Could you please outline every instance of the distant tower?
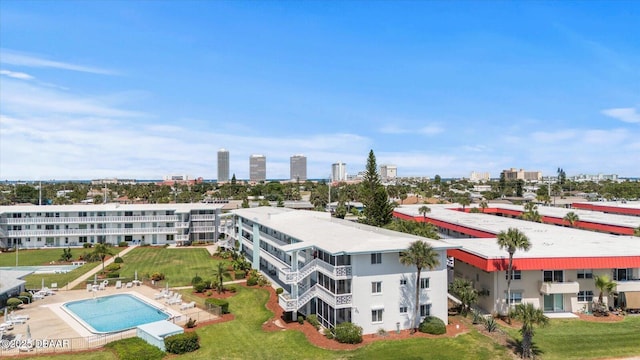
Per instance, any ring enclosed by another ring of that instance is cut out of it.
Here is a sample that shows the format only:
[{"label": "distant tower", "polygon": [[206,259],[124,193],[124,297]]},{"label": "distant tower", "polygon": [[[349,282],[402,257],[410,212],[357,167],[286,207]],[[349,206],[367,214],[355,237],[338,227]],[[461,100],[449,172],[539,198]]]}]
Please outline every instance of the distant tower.
[{"label": "distant tower", "polygon": [[217,154],[217,182],[229,182],[229,151],[225,149],[220,149]]},{"label": "distant tower", "polygon": [[290,159],[290,179],[292,180],[307,181],[307,158],[303,155],[293,155]]},{"label": "distant tower", "polygon": [[395,165],[381,165],[380,168],[380,176],[382,181],[385,182],[390,182],[395,181],[395,180],[397,176],[397,166]]},{"label": "distant tower", "polygon": [[262,181],[266,181],[266,157],[263,155],[250,155],[250,181],[255,182]]},{"label": "distant tower", "polygon": [[332,164],[331,181],[334,182],[347,181],[346,165],[345,163],[339,162],[337,163]]}]

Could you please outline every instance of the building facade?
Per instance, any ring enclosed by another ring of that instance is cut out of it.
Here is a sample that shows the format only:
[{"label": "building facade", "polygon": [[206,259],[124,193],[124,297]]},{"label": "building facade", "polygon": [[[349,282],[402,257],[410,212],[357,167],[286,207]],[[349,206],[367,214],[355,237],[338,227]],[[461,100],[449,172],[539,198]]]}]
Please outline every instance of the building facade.
[{"label": "building facade", "polygon": [[508,170],[503,170],[502,173],[507,181],[513,180],[536,181],[542,181],[542,173],[539,171],[526,171],[522,169],[518,169],[512,168]]},{"label": "building facade", "polygon": [[266,157],[263,155],[250,155],[250,181],[254,182],[265,181],[266,179]]},{"label": "building facade", "polygon": [[259,207],[255,208],[233,210],[233,226],[227,227],[228,247],[237,242],[239,246],[238,250],[252,263],[253,268],[258,269],[284,291],[279,297],[279,305],[292,316],[299,312],[306,315],[316,314],[324,327],[331,328],[342,322],[352,322],[362,327],[364,334],[376,333],[380,328],[390,331],[409,329],[412,325],[416,280],[416,268],[402,265],[399,260],[400,254],[414,241],[421,240],[430,244],[439,254],[439,266],[432,270],[424,269],[421,274],[420,307],[421,317],[433,314],[447,323],[447,278],[446,251],[453,246],[441,242],[333,218],[327,213],[302,211],[280,208]]},{"label": "building facade", "polygon": [[397,176],[397,166],[395,165],[381,165],[380,168],[380,173],[381,181],[384,182],[392,182],[396,180]]},{"label": "building facade", "polygon": [[111,203],[102,205],[0,206],[0,248],[31,248],[81,246],[87,244],[106,243],[116,245],[120,243],[161,245],[168,244],[182,244],[190,242],[213,242],[217,240],[219,220],[217,215],[224,204],[157,204],[123,205]]},{"label": "building facade", "polygon": [[478,172],[472,171],[470,174],[469,181],[474,182],[485,182],[490,180],[490,173],[488,172]]},{"label": "building facade", "polygon": [[217,153],[217,182],[228,182],[230,179],[230,175],[229,151],[225,149],[220,149]]},{"label": "building facade", "polygon": [[347,177],[346,164],[341,162],[337,162],[337,163],[332,164],[331,179],[332,182],[336,182],[347,181]]},{"label": "building facade", "polygon": [[297,181],[307,181],[307,158],[303,155],[295,155],[290,158],[290,179]]}]

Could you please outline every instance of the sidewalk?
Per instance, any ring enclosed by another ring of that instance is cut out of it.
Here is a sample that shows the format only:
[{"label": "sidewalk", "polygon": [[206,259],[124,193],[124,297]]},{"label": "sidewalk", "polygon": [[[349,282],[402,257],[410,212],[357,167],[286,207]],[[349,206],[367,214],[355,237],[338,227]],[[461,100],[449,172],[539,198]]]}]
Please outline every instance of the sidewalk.
[{"label": "sidewalk", "polygon": [[[65,286],[59,289],[64,291],[71,290],[81,283],[85,283],[88,279],[92,277],[97,273],[102,270],[103,266],[101,261],[94,269],[93,269],[81,276],[69,283]],[[138,246],[135,245],[133,246],[129,246],[125,249],[121,251],[117,254],[108,259],[104,263],[105,267],[110,264],[114,262],[116,256],[123,256]]]}]

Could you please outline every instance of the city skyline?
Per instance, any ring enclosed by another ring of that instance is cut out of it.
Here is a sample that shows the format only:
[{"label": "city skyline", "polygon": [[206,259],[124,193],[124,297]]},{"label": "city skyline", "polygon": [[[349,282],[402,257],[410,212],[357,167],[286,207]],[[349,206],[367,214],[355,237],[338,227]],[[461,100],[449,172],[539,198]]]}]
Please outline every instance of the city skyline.
[{"label": "city skyline", "polygon": [[635,36],[640,4],[632,1],[608,2],[477,2],[371,2],[365,7],[353,2],[183,2],[105,1],[77,2],[3,1],[0,9],[0,180],[23,180],[116,178],[159,179],[167,173],[191,174],[208,179],[217,179],[216,152],[223,147],[229,150],[230,173],[243,180],[250,177],[247,157],[258,152],[269,158],[267,179],[289,179],[291,154],[305,153],[309,179],[329,178],[334,162],[345,162],[354,174],[365,168],[368,152],[372,148],[379,164],[396,164],[399,177],[421,176],[468,177],[470,171],[489,172],[493,177],[508,168],[532,169],[550,177],[561,167],[568,175],[614,173],[622,177],[639,177],[640,139],[640,51]]}]

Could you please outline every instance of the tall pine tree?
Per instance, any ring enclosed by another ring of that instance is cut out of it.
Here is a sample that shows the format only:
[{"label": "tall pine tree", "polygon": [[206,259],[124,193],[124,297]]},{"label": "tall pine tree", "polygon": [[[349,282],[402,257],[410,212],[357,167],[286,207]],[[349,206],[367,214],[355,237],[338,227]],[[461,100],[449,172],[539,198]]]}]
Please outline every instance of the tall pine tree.
[{"label": "tall pine tree", "polygon": [[388,195],[384,187],[381,183],[377,169],[376,159],[373,150],[370,150],[363,182],[361,183],[362,199],[364,207],[364,217],[363,222],[370,225],[381,227],[391,222],[393,214],[393,206],[389,201]]}]

